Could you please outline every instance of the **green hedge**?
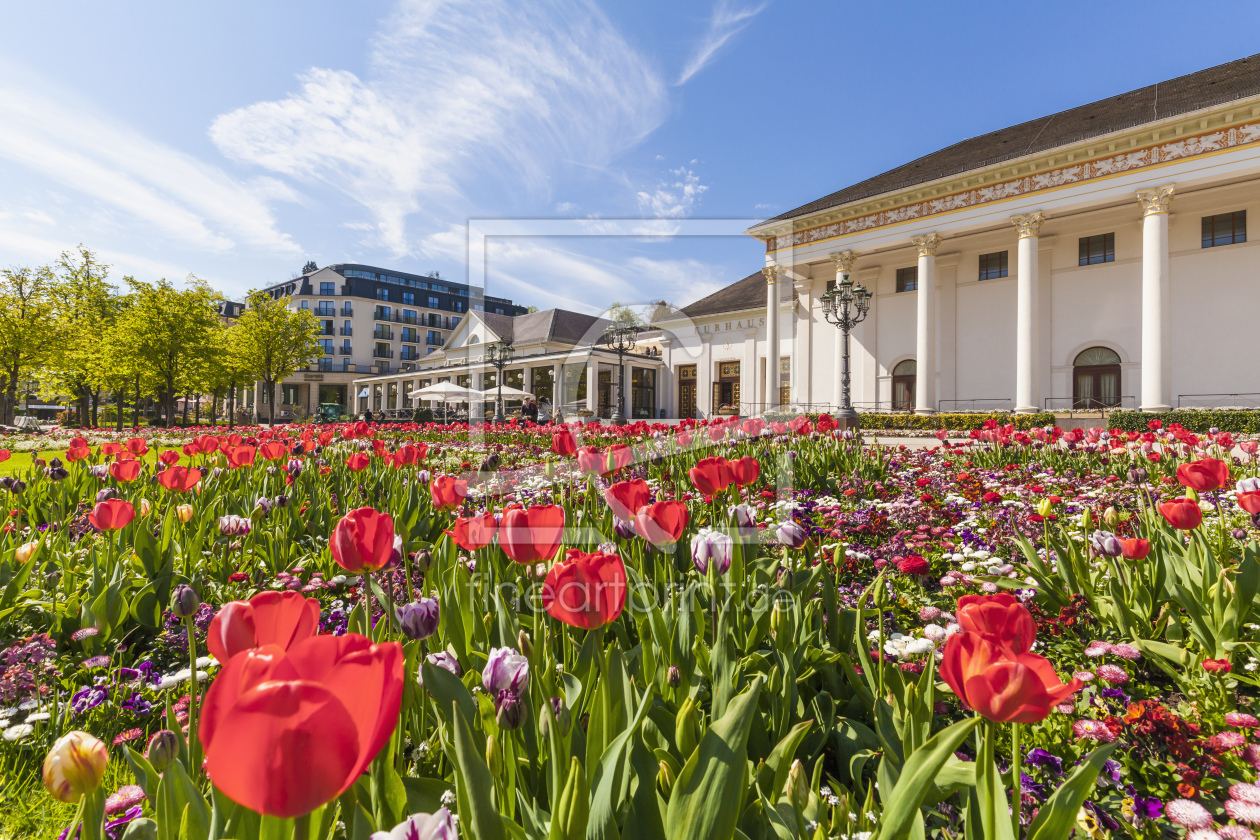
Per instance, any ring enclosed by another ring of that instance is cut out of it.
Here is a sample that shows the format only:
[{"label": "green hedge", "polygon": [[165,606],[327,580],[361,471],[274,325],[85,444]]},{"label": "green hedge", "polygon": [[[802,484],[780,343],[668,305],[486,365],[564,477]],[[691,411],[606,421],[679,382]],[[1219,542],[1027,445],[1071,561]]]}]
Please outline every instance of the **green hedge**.
[{"label": "green hedge", "polygon": [[1192,432],[1206,433],[1213,427],[1232,433],[1260,433],[1260,409],[1204,409],[1200,410],[1181,410],[1159,413],[1149,413],[1137,411],[1115,411],[1108,415],[1105,426],[1125,431],[1147,431],[1149,422],[1158,418],[1166,428],[1172,423],[1178,423]]},{"label": "green hedge", "polygon": [[1022,430],[1055,425],[1056,420],[1053,413],[1018,414],[1003,412],[988,413],[943,413],[928,415],[920,415],[912,413],[864,414],[860,416],[861,428],[868,430],[922,430],[933,431],[944,428],[953,431],[968,431],[982,428],[987,420],[996,420],[999,425],[1013,424],[1018,429]]}]

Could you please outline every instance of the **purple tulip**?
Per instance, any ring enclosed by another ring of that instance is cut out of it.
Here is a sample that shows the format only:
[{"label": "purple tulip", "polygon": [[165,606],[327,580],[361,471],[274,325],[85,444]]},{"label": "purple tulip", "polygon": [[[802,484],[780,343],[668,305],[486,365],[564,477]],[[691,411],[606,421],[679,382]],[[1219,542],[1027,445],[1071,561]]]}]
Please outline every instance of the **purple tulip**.
[{"label": "purple tulip", "polygon": [[419,813],[411,816],[388,832],[379,831],[372,834],[370,840],[459,840],[455,819],[446,807],[442,807],[432,814]]},{"label": "purple tulip", "polygon": [[776,537],[782,543],[793,549],[800,549],[805,545],[807,538],[807,533],[801,525],[792,520],[788,520],[780,525],[776,531]]},{"label": "purple tulip", "polygon": [[400,606],[395,611],[403,634],[408,638],[414,640],[425,639],[434,634],[438,627],[440,613],[438,600],[430,598],[422,598],[417,601]]},{"label": "purple tulip", "polygon": [[501,691],[525,692],[529,685],[528,659],[512,648],[502,647],[492,649],[483,673],[483,688],[493,697],[497,697]]},{"label": "purple tulip", "polygon": [[[442,651],[427,655],[426,660],[431,666],[443,668],[458,677],[462,674],[462,669],[457,659],[453,656],[445,651]],[[417,674],[417,682],[423,687],[423,679],[421,674]]]},{"label": "purple tulip", "polygon": [[709,529],[702,529],[691,539],[691,548],[693,565],[700,574],[707,574],[711,561],[719,575],[725,574],[730,568],[733,550],[733,540],[729,535]]},{"label": "purple tulip", "polygon": [[1123,552],[1122,545],[1116,536],[1110,532],[1099,530],[1090,535],[1090,543],[1096,554],[1101,556],[1114,557],[1120,556]]}]

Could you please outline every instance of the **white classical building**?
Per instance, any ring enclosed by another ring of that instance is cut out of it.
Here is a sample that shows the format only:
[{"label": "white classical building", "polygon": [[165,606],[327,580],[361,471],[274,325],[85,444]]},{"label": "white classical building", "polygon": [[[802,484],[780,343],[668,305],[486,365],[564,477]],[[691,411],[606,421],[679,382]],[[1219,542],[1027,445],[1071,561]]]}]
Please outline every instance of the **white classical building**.
[{"label": "white classical building", "polygon": [[1006,408],[1021,412],[1100,406],[1163,410],[1179,406],[1260,400],[1260,371],[1253,354],[1260,316],[1260,242],[1246,238],[1247,215],[1260,209],[1260,56],[1254,56],[964,141],[797,208],[747,231],[766,243],[766,268],[686,308],[663,324],[662,404],[670,417],[755,412],[787,403],[824,409],[841,403],[841,331],[826,320],[821,298],[844,274],[873,293],[869,313],[852,332],[852,401],[861,410],[897,408],[925,413],[972,408]]}]

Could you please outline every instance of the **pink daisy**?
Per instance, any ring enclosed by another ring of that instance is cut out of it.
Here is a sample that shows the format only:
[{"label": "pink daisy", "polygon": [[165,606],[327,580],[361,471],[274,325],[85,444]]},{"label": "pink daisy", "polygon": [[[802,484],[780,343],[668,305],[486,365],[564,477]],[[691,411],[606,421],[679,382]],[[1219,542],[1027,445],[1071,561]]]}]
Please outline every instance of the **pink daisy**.
[{"label": "pink daisy", "polygon": [[1252,744],[1247,746],[1243,749],[1242,756],[1243,760],[1256,769],[1260,769],[1260,746]]},{"label": "pink daisy", "polygon": [[1076,721],[1073,725],[1073,731],[1078,739],[1087,739],[1107,743],[1115,742],[1116,738],[1111,732],[1106,725],[1098,721],[1084,719]]},{"label": "pink daisy", "polygon": [[1092,658],[1101,657],[1110,651],[1112,646],[1105,641],[1095,640],[1088,645],[1084,651],[1085,655]]},{"label": "pink daisy", "polygon": [[1081,670],[1073,673],[1073,677],[1083,682],[1088,682],[1095,679],[1095,673],[1091,671]]},{"label": "pink daisy", "polygon": [[1260,725],[1260,720],[1251,714],[1233,711],[1225,714],[1225,723],[1230,726],[1241,728],[1255,728]]},{"label": "pink daisy", "polygon": [[1246,744],[1246,739],[1244,735],[1238,732],[1230,731],[1226,731],[1215,734],[1209,738],[1209,742],[1214,748],[1222,750],[1231,750],[1239,748]]},{"label": "pink daisy", "polygon": [[1245,827],[1240,825],[1229,825],[1220,827],[1216,831],[1217,835],[1225,840],[1255,840],[1255,836],[1252,831]]},{"label": "pink daisy", "polygon": [[1115,655],[1127,660],[1136,660],[1141,658],[1142,654],[1138,648],[1128,643],[1120,643],[1112,646],[1110,650],[1111,654]]},{"label": "pink daisy", "polygon": [[1234,799],[1253,803],[1260,804],[1260,785],[1249,783],[1238,783],[1229,788],[1230,796]]},{"label": "pink daisy", "polygon": [[1056,711],[1063,714],[1071,714],[1075,709],[1074,704],[1070,703],[1062,703],[1054,707]]},{"label": "pink daisy", "polygon": [[142,788],[136,785],[124,785],[106,799],[105,808],[105,814],[110,815],[122,812],[138,804],[147,798]]},{"label": "pink daisy", "polygon": [[144,729],[134,728],[123,731],[113,739],[113,745],[117,746],[124,743],[141,738],[144,734]]},{"label": "pink daisy", "polygon": [[928,622],[933,621],[940,617],[941,613],[940,609],[934,606],[925,606],[920,609],[919,614],[920,620]]},{"label": "pink daisy", "polygon": [[1165,806],[1165,814],[1170,821],[1185,828],[1206,828],[1212,826],[1213,822],[1211,814],[1200,804],[1192,800],[1184,799],[1178,799],[1168,802]]},{"label": "pink daisy", "polygon": [[1102,664],[1097,669],[1097,673],[1100,678],[1113,685],[1122,685],[1128,682],[1130,678],[1126,671],[1122,668],[1118,666],[1110,664]]},{"label": "pink daisy", "polygon": [[80,629],[71,634],[71,638],[75,641],[80,641],[95,636],[99,633],[99,629],[93,626],[89,626]]},{"label": "pink daisy", "polygon": [[1244,800],[1230,799],[1224,803],[1225,812],[1235,820],[1251,825],[1260,824],[1260,803],[1249,802]]}]

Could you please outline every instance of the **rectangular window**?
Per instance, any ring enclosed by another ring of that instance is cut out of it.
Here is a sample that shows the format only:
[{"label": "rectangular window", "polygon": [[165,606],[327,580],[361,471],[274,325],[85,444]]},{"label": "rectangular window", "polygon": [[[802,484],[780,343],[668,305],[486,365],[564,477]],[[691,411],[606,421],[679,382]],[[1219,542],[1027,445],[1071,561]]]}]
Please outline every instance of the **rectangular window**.
[{"label": "rectangular window", "polygon": [[435,309],[439,308],[439,299],[434,296],[428,296],[428,308]]},{"label": "rectangular window", "polygon": [[282,387],[282,404],[295,405],[299,403],[298,386],[294,385],[284,384]]},{"label": "rectangular window", "polygon": [[1083,266],[1111,262],[1115,260],[1114,247],[1114,232],[1100,235],[1079,238],[1079,265]]},{"label": "rectangular window", "polygon": [[1009,276],[1008,269],[1008,251],[1004,251],[981,255],[979,259],[979,280],[997,279]]},{"label": "rectangular window", "polygon": [[320,295],[327,296],[335,295],[335,282],[320,282]]},{"label": "rectangular window", "polygon": [[390,300],[389,288],[377,287],[376,292],[376,298],[379,300],[386,301]]},{"label": "rectangular window", "polygon": [[402,301],[404,305],[414,305],[415,300],[415,296],[413,292],[403,292]]},{"label": "rectangular window", "polygon": [[1246,210],[1215,215],[1202,218],[1202,247],[1206,248],[1246,242]]},{"label": "rectangular window", "polygon": [[904,268],[897,269],[896,278],[896,291],[899,292],[917,291],[917,266]]},{"label": "rectangular window", "polygon": [[319,342],[325,354],[331,355],[333,352],[333,341],[330,339],[320,339]]}]

